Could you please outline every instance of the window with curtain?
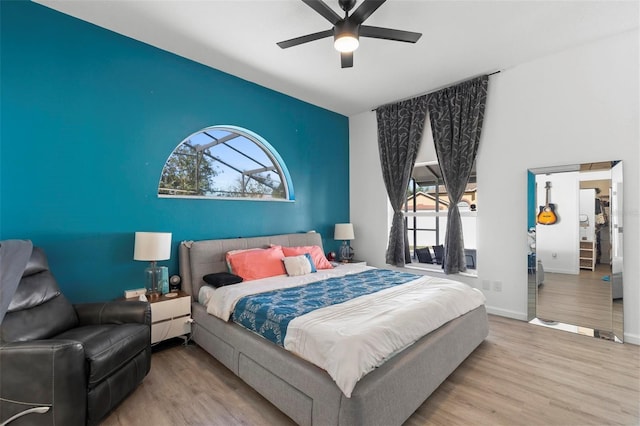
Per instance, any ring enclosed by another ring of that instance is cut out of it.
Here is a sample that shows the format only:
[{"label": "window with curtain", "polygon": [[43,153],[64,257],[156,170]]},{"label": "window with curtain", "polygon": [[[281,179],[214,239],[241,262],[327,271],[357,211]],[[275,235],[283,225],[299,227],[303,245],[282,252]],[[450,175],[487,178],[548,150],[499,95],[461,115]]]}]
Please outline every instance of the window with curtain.
[{"label": "window with curtain", "polygon": [[[477,187],[474,170],[484,116],[488,81],[488,75],[483,75],[444,89],[406,101],[386,105],[376,109],[378,124],[378,140],[384,181],[394,213],[386,255],[387,263],[397,266],[403,266],[412,262],[412,257],[419,264],[440,263],[446,275],[476,269],[475,219],[477,208]],[[417,175],[426,170],[430,176],[422,177]],[[425,114],[429,116],[428,126],[424,125]],[[463,217],[471,218],[464,226]],[[446,211],[446,228],[443,216]]]},{"label": "window with curtain", "polygon": [[[412,266],[441,269],[441,260],[440,246],[444,245],[446,235],[449,200],[438,163],[429,118],[427,114],[423,138],[408,187],[406,201],[403,207],[412,261]],[[475,164],[459,207],[462,221],[467,269],[475,270],[477,266],[476,221],[476,214],[478,207],[478,193]]]}]

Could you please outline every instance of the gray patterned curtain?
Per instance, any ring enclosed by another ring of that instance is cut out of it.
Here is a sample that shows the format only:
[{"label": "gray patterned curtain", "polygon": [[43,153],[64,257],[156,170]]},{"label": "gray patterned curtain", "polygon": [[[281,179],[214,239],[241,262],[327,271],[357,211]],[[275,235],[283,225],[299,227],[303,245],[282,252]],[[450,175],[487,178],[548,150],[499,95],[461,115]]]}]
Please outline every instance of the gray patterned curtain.
[{"label": "gray patterned curtain", "polygon": [[411,262],[408,240],[402,206],[405,201],[408,184],[422,138],[426,114],[427,96],[423,96],[380,107],[376,109],[379,152],[383,177],[387,191],[394,213],[386,255],[386,262],[391,265],[402,266]]},{"label": "gray patterned curtain", "polygon": [[489,77],[485,75],[449,88],[428,95],[428,110],[439,164],[442,171],[445,184],[450,201],[445,242],[444,273],[449,274],[466,271],[462,225],[458,208],[458,204],[463,196],[477,153],[483,120]]}]

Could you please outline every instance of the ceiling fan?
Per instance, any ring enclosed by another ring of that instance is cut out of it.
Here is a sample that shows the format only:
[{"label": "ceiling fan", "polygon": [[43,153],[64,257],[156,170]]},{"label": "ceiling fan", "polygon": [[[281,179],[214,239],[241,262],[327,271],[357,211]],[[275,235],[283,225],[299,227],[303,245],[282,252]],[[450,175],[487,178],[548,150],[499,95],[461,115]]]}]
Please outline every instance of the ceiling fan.
[{"label": "ceiling fan", "polygon": [[334,36],[334,46],[341,54],[341,68],[353,67],[353,51],[357,49],[360,36],[413,43],[417,42],[422,34],[414,32],[372,26],[362,25],[364,21],[382,5],[387,0],[364,0],[360,6],[349,16],[349,12],[355,5],[357,0],[338,0],[340,7],[346,12],[343,19],[322,0],[301,0],[334,25],[332,29],[306,35],[277,43],[278,46],[284,49],[331,36]]}]

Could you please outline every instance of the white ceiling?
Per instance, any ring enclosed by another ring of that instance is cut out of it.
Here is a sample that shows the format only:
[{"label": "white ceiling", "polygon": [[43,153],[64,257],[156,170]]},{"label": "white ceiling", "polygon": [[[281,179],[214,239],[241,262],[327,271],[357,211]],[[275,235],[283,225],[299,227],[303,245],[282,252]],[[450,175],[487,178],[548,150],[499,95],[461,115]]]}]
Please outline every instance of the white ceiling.
[{"label": "white ceiling", "polygon": [[[383,104],[425,93],[477,75],[510,68],[522,63],[597,39],[627,31],[639,26],[639,1],[537,0],[518,1],[388,0],[364,24],[421,32],[423,36],[416,45],[362,37],[360,46],[354,54],[354,68],[341,69],[339,53],[334,50],[332,37],[282,50],[275,42],[331,28],[331,24],[309,7],[298,0],[35,0],[39,3],[97,25],[330,110],[349,116],[371,109]],[[338,14],[343,15],[336,0],[325,0]]]}]

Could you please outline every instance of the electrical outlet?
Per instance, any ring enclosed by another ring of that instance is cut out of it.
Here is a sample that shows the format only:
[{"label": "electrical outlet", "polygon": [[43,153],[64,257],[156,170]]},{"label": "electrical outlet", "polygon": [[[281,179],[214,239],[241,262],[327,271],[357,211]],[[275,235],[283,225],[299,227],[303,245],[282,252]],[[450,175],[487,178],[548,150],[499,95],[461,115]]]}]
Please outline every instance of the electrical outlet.
[{"label": "electrical outlet", "polygon": [[483,280],[482,283],[482,288],[485,290],[490,290],[491,288],[490,281],[488,280]]},{"label": "electrical outlet", "polygon": [[501,292],[502,290],[502,282],[500,281],[494,281],[493,284],[493,290],[497,292]]}]

